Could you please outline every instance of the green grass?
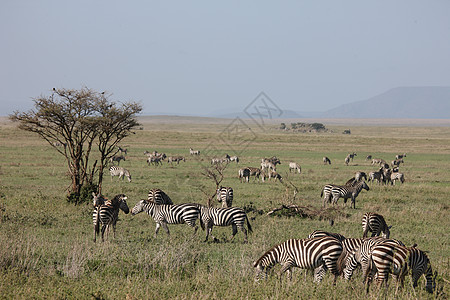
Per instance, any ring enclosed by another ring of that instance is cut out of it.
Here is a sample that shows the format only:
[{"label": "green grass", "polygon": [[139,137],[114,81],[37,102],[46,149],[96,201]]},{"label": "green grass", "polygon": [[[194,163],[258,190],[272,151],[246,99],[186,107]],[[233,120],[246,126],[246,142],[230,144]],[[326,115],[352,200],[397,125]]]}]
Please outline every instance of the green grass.
[{"label": "green grass", "polygon": [[[120,214],[116,236],[103,243],[93,243],[92,203],[74,206],[65,201],[70,182],[64,160],[52,148],[32,134],[21,131],[9,125],[0,126],[0,298],[138,299],[149,298],[191,299],[252,299],[309,298],[361,299],[383,297],[374,288],[368,296],[363,293],[359,275],[350,283],[339,280],[336,288],[332,284],[332,276],[328,275],[321,284],[313,284],[311,275],[295,268],[292,282],[274,275],[264,282],[255,285],[252,263],[269,248],[290,238],[306,238],[312,230],[321,229],[341,233],[348,237],[362,236],[361,217],[365,211],[375,211],[384,215],[389,225],[393,225],[391,235],[409,245],[416,243],[428,253],[434,269],[438,271],[438,287],[441,298],[448,297],[450,275],[449,222],[450,166],[450,127],[410,127],[364,126],[352,128],[352,135],[341,135],[344,126],[329,126],[334,132],[321,134],[282,132],[268,126],[264,131],[252,127],[254,134],[244,133],[242,139],[254,139],[244,147],[237,140],[217,141],[227,123],[198,124],[193,121],[183,124],[144,123],[144,128],[122,143],[129,149],[127,160],[120,164],[131,171],[133,182],[111,180],[108,173],[104,181],[104,194],[109,197],[125,192],[130,207],[146,197],[150,188],[161,188],[177,203],[190,202],[207,203],[201,188],[213,192],[214,184],[201,175],[201,164],[189,156],[189,147],[202,150],[215,140],[216,155],[233,154],[237,149],[241,161],[238,165],[231,163],[226,170],[223,184],[233,186],[236,206],[252,206],[265,214],[249,213],[254,233],[249,235],[249,244],[242,244],[243,236],[240,231],[233,242],[228,242],[232,228],[214,227],[214,235],[220,239],[220,243],[204,243],[205,232],[199,230],[194,237],[192,229],[185,225],[169,225],[171,238],[162,229],[157,238],[153,237],[155,226],[153,220],[143,213],[136,216]],[[320,191],[325,183],[345,183],[358,170],[368,172],[377,169],[364,159],[368,154],[391,161],[395,155],[406,152],[407,156],[401,168],[406,178],[405,184],[393,186],[370,184],[371,191],[363,191],[356,200],[356,209],[343,208],[341,199],[338,210],[321,211]],[[259,166],[260,158],[277,155],[283,161],[277,170],[300,190],[294,201],[293,192],[277,182],[240,184],[236,171],[243,166]],[[334,216],[335,224],[332,228],[326,219],[265,215],[272,209],[288,202]],[[164,152],[170,155],[185,155],[188,161],[172,166],[165,164],[161,167],[146,166],[144,150]],[[420,280],[419,287],[413,292],[408,276],[404,289],[397,296],[402,299],[432,298],[424,291],[424,279]],[[288,163],[291,159],[302,166],[302,175],[288,175]],[[348,166],[344,165],[345,154],[356,151],[358,156]],[[329,156],[333,165],[323,165],[322,156]],[[395,298],[392,283],[386,298]],[[201,163],[208,165],[206,157]]]}]

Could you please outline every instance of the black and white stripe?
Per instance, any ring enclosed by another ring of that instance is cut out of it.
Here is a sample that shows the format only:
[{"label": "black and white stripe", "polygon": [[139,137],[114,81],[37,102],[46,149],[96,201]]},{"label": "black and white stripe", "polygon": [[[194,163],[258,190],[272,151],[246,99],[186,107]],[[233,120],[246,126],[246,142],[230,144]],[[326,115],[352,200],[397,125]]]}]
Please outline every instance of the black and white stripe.
[{"label": "black and white stripe", "polygon": [[364,189],[368,191],[370,190],[369,186],[364,181],[360,181],[353,186],[347,186],[349,185],[341,186],[335,186],[331,189],[332,199],[333,204],[337,204],[337,202],[339,198],[343,198],[344,200],[344,206],[348,198],[351,198],[351,207],[356,208],[356,197],[358,196],[362,189]]},{"label": "black and white stripe", "polygon": [[217,240],[211,233],[213,226],[232,226],[232,232],[231,241],[237,233],[238,228],[243,232],[244,236],[244,243],[248,243],[247,235],[247,231],[244,225],[247,222],[248,231],[252,233],[252,229],[247,216],[244,210],[240,208],[236,207],[224,208],[216,208],[201,206],[201,225],[204,230],[206,226],[206,237],[205,241],[207,241],[210,234],[214,240]]},{"label": "black and white stripe", "polygon": [[376,213],[368,212],[363,215],[362,219],[363,237],[363,239],[367,237],[369,232],[372,232],[372,237],[376,236],[380,236],[380,234],[385,238],[389,238],[390,234],[390,228],[393,226],[388,226],[383,216]]},{"label": "black and white stripe", "polygon": [[395,158],[396,160],[401,159],[405,157],[406,157],[406,153],[402,154],[399,154],[395,156]]},{"label": "black and white stripe", "polygon": [[123,180],[125,176],[128,180],[130,182],[132,181],[130,172],[126,169],[122,167],[116,166],[111,166],[109,169],[111,177],[111,181],[115,175],[116,176],[120,177],[118,178]]},{"label": "black and white stripe", "polygon": [[[337,186],[339,185],[331,184],[326,184],[322,189],[321,194],[321,198],[323,198],[323,206],[324,208],[326,203],[331,203],[332,195],[332,193],[331,192],[333,187]],[[353,185],[357,183],[355,180],[355,178],[353,177],[344,184],[347,185]]]},{"label": "black and white stripe", "polygon": [[329,236],[333,237],[337,239],[342,242],[342,241],[346,239],[345,236],[342,235],[338,233],[333,233],[321,230],[315,230],[309,234],[308,238],[322,237]]},{"label": "black and white stripe", "polygon": [[226,187],[220,186],[217,190],[217,198],[218,202],[221,202],[223,208],[228,207],[232,207],[233,197],[233,189],[230,187]]},{"label": "black and white stripe", "polygon": [[173,205],[173,203],[171,199],[165,192],[160,189],[151,189],[148,194],[148,202],[150,202],[154,203],[158,205],[164,205],[162,204],[169,205]]},{"label": "black and white stripe", "polygon": [[232,156],[229,158],[231,163],[232,162],[235,161],[238,165],[239,161],[239,157],[237,156]]},{"label": "black and white stripe", "polygon": [[100,225],[101,227],[101,231],[102,241],[104,241],[104,235],[106,230],[110,231],[110,228],[112,225],[114,237],[115,239],[115,233],[116,225],[118,218],[119,209],[123,210],[125,214],[129,214],[129,209],[126,202],[127,197],[123,194],[118,194],[111,200],[107,200],[102,197],[101,198],[104,202],[94,200],[98,206],[96,206],[93,212],[94,236],[94,242],[96,242],[96,237],[100,232]]},{"label": "black and white stripe", "polygon": [[196,232],[198,228],[195,224],[196,220],[200,217],[200,205],[196,204],[188,203],[176,205],[158,205],[154,203],[150,202],[146,200],[142,200],[133,207],[132,212],[133,216],[143,211],[153,218],[156,223],[155,234],[154,236],[156,237],[161,225],[168,235],[170,235],[169,229],[167,224],[181,224],[185,223],[190,226],[194,228],[195,232]]},{"label": "black and white stripe", "polygon": [[326,270],[330,270],[334,277],[334,285],[339,274],[337,266],[337,260],[343,253],[343,247],[340,241],[332,237],[327,236],[308,239],[291,239],[273,247],[262,255],[254,264],[256,271],[256,275],[255,280],[257,281],[262,277],[263,279],[267,277],[267,273],[276,263],[281,263],[280,277],[284,272],[288,272],[289,280],[293,277],[291,271],[292,267],[296,267],[300,268],[321,270],[323,271],[316,271],[314,275],[314,281],[319,282],[322,280]]},{"label": "black and white stripe", "polygon": [[327,157],[323,157],[323,163],[326,164],[330,164],[331,166],[331,160]]}]

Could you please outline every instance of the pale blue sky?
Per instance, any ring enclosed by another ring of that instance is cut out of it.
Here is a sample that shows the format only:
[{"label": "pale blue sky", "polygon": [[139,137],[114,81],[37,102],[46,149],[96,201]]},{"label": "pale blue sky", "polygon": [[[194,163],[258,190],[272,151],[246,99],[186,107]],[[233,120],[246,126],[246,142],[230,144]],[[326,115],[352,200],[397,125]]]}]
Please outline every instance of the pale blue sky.
[{"label": "pale blue sky", "polygon": [[53,87],[78,89],[84,86],[100,91],[107,91],[113,94],[113,100],[132,100],[142,102],[145,113],[204,114],[219,110],[230,111],[242,110],[263,90],[280,108],[301,111],[318,111],[345,103],[366,99],[398,86],[450,86],[450,0],[418,1],[413,0],[341,1],[330,0],[292,1],[44,1],[3,0],[0,4],[0,25],[1,35],[0,58],[0,115],[32,108],[32,98],[49,94]]}]

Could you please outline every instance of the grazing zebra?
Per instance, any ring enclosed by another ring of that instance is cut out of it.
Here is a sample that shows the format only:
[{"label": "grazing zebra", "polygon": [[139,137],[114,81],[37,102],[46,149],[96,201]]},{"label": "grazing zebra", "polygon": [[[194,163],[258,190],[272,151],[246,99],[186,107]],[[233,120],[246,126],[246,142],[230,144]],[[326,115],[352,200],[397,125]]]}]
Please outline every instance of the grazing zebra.
[{"label": "grazing zebra", "polygon": [[131,212],[133,216],[143,211],[153,218],[156,223],[155,233],[154,236],[156,237],[161,225],[166,232],[170,237],[169,229],[167,224],[181,224],[185,223],[193,228],[194,228],[194,235],[198,228],[195,224],[196,220],[200,217],[200,205],[196,204],[188,203],[176,205],[158,205],[154,203],[150,202],[146,200],[142,200],[133,207],[132,212]]},{"label": "grazing zebra", "polygon": [[400,166],[401,163],[405,163],[404,162],[402,158],[394,160],[391,162],[391,166],[393,167],[398,166],[396,167]]},{"label": "grazing zebra", "polygon": [[238,173],[238,177],[239,177],[241,184],[243,181],[248,183],[249,181],[250,174],[250,170],[247,168],[241,168],[243,169],[239,169]]},{"label": "grazing zebra", "polygon": [[381,168],[377,171],[373,171],[369,173],[368,183],[369,182],[377,180],[379,184],[384,181],[384,179],[383,168]]},{"label": "grazing zebra", "polygon": [[356,181],[361,181],[363,179],[367,180],[367,176],[365,172],[360,171],[355,173],[355,177],[354,177]]},{"label": "grazing zebra", "polygon": [[351,198],[351,207],[356,208],[356,197],[358,196],[362,189],[364,189],[368,191],[370,190],[369,186],[363,181],[359,181],[361,182],[358,182],[353,186],[346,185],[342,186],[334,186],[331,191],[332,196],[333,196],[332,200],[333,204],[337,204],[337,202],[339,198],[343,198],[344,200],[343,206],[346,203],[348,198]]},{"label": "grazing zebra", "polygon": [[274,178],[276,182],[276,178],[277,179],[281,182],[283,182],[283,178],[282,177],[279,173],[275,171],[270,171],[269,169],[268,176],[269,180],[270,178]]},{"label": "grazing zebra", "polygon": [[190,155],[200,155],[200,150],[193,150],[191,147],[190,149]]},{"label": "grazing zebra", "polygon": [[354,157],[358,155],[354,152],[349,154],[348,153],[348,157],[352,160],[350,161],[353,161]]},{"label": "grazing zebra", "polygon": [[315,272],[313,281],[320,282],[325,274],[326,270],[330,270],[334,277],[334,285],[339,275],[337,267],[337,261],[343,252],[343,247],[340,241],[332,237],[327,236],[308,239],[291,239],[273,247],[264,253],[254,264],[256,271],[255,282],[261,278],[264,279],[267,277],[267,273],[275,264],[280,263],[282,267],[279,273],[280,277],[284,272],[288,272],[288,278],[291,279],[292,275],[291,268],[295,267],[307,269],[316,269],[320,267],[324,271]]},{"label": "grazing zebra", "polygon": [[228,207],[232,207],[233,195],[233,189],[230,187],[226,187],[220,186],[217,190],[216,195],[217,193],[217,200],[222,203],[222,207],[224,208]]},{"label": "grazing zebra", "polygon": [[399,154],[395,156],[395,158],[396,160],[401,159],[405,157],[406,157],[406,153],[402,154]]},{"label": "grazing zebra", "polygon": [[127,197],[123,194],[118,194],[111,200],[107,200],[103,198],[103,203],[97,202],[98,206],[94,209],[93,213],[94,235],[94,242],[96,242],[96,238],[100,233],[100,224],[101,226],[101,231],[102,241],[104,241],[104,235],[106,230],[110,231],[110,226],[112,226],[114,238],[115,238],[116,222],[117,224],[119,209],[121,209],[125,214],[129,214],[129,209],[126,202]]},{"label": "grazing zebra", "polygon": [[314,230],[314,231],[310,233],[308,237],[309,239],[312,238],[319,237],[330,236],[335,238],[342,242],[342,241],[346,239],[345,236],[342,235],[338,233],[333,233],[321,230]]},{"label": "grazing zebra", "polygon": [[372,237],[382,235],[383,238],[389,238],[390,234],[390,228],[393,226],[387,226],[387,225],[383,216],[375,213],[369,212],[368,212],[363,215],[362,219],[363,237],[365,239],[368,235],[368,231],[372,232]]},{"label": "grazing zebra", "polygon": [[247,231],[244,226],[245,222],[247,223],[248,231],[252,233],[252,228],[250,224],[247,216],[244,210],[240,208],[236,207],[220,208],[215,208],[211,207],[201,206],[200,210],[201,214],[200,225],[204,231],[206,226],[206,236],[205,243],[208,239],[209,235],[211,235],[215,241],[219,241],[211,234],[213,226],[232,226],[232,233],[231,240],[233,240],[239,228],[244,234],[244,243],[248,243],[247,235]]},{"label": "grazing zebra", "polygon": [[361,243],[359,246],[349,253],[345,260],[345,266],[343,265],[344,261],[338,261],[338,263],[343,272],[344,279],[350,280],[352,276],[355,269],[360,265],[363,272],[363,278],[367,278],[369,269],[369,265],[371,252],[374,246],[380,243],[386,242],[395,243],[399,245],[404,246],[404,244],[398,240],[382,238],[383,237],[373,237],[369,238],[360,239]]},{"label": "grazing zebra", "polygon": [[323,157],[323,163],[326,164],[330,164],[331,166],[331,160],[327,157]]},{"label": "grazing zebra", "polygon": [[365,160],[368,161],[372,160],[372,155],[367,155]]},{"label": "grazing zebra", "polygon": [[[420,277],[424,274],[426,279],[426,288],[427,292],[432,293],[435,287],[435,285],[431,265],[427,256],[424,252],[414,247],[410,247],[408,248],[394,243],[385,242],[375,245],[372,250],[370,257],[371,259],[370,270],[373,275],[376,271],[377,277],[377,284],[380,288],[384,281],[387,286],[388,274],[391,273],[397,282],[397,291],[399,282],[401,287],[403,287],[404,281],[404,277],[409,273],[411,274],[413,283],[413,288],[415,288]],[[367,292],[369,289],[370,281],[367,281]]]},{"label": "grazing zebra", "polygon": [[127,150],[128,152],[127,148],[122,148],[119,146],[118,145],[118,150],[121,154],[125,153],[123,154],[127,155]]},{"label": "grazing zebra", "polygon": [[261,178],[264,183],[264,178],[265,177],[261,176],[263,171],[261,169],[253,167],[247,167],[246,169],[250,170],[249,171],[249,176],[255,176],[255,181],[258,177],[258,182],[260,178]]},{"label": "grazing zebra", "polygon": [[116,166],[111,166],[109,169],[111,177],[111,182],[114,176],[119,176],[119,179],[124,179],[124,176],[127,177],[128,181],[131,182],[131,176],[130,172],[126,169],[122,167]]},{"label": "grazing zebra", "polygon": [[232,156],[229,158],[231,163],[232,162],[234,161],[238,164],[239,163],[239,159],[238,156]]},{"label": "grazing zebra", "polygon": [[350,161],[350,157],[348,156],[347,156],[344,161],[345,165],[347,165],[347,167]]},{"label": "grazing zebra", "polygon": [[289,171],[290,173],[293,169],[294,171],[295,172],[299,172],[297,173],[301,174],[301,166],[298,164],[294,162],[290,162],[289,165]]},{"label": "grazing zebra", "polygon": [[211,163],[212,165],[216,164],[220,164],[229,163],[230,159],[226,157],[224,158],[213,158],[211,159]]},{"label": "grazing zebra", "polygon": [[390,182],[391,180],[391,185],[395,185],[395,181],[399,180],[402,184],[403,184],[405,180],[404,178],[404,174],[399,172],[393,172],[392,174],[391,172]]},{"label": "grazing zebra", "polygon": [[149,166],[151,165],[155,165],[157,166],[162,165],[162,158],[158,156],[156,156],[150,155],[152,156],[148,156],[147,161],[147,162]]},{"label": "grazing zebra", "polygon": [[121,160],[126,161],[125,157],[122,155],[118,156],[112,156],[109,161],[111,163],[117,162],[118,164],[119,166],[120,164],[120,162]]},{"label": "grazing zebra", "polygon": [[169,156],[168,159],[168,163],[171,163],[173,166],[173,162],[176,162],[178,165],[180,161],[184,161],[185,163],[185,157],[181,156]]},{"label": "grazing zebra", "polygon": [[158,205],[173,205],[173,203],[169,196],[163,191],[160,189],[151,189],[148,194],[148,202],[150,202],[154,203]]}]

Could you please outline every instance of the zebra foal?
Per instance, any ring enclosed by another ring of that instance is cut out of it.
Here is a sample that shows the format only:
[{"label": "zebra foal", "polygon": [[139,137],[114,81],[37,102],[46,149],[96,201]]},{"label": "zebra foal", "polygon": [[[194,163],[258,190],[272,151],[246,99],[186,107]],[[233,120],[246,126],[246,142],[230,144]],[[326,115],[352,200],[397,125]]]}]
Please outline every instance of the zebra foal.
[{"label": "zebra foal", "polygon": [[195,224],[196,220],[200,217],[200,211],[199,204],[188,204],[188,203],[176,205],[158,205],[154,203],[150,202],[146,200],[141,200],[134,206],[131,213],[133,216],[141,212],[145,211],[148,215],[152,217],[156,223],[156,225],[154,237],[156,238],[158,232],[161,226],[165,230],[168,236],[171,236],[167,224],[181,224],[185,223],[194,229],[194,235],[198,228]]},{"label": "zebra foal", "polygon": [[321,282],[327,269],[334,275],[334,285],[340,272],[337,267],[337,260],[343,253],[343,247],[340,241],[332,237],[327,236],[308,239],[291,239],[273,247],[264,253],[254,264],[256,271],[255,282],[261,278],[264,279],[267,277],[267,272],[277,264],[281,264],[280,276],[286,272],[288,273],[288,278],[292,280],[292,273],[291,268],[296,267],[306,269],[316,269],[321,267],[320,272],[314,272],[314,281]]},{"label": "zebra foal", "polygon": [[200,219],[200,224],[203,230],[207,229],[206,230],[206,236],[205,243],[208,239],[209,235],[213,236],[214,241],[219,241],[211,234],[213,226],[232,226],[232,233],[231,240],[233,240],[239,228],[244,234],[244,243],[248,243],[247,231],[244,225],[247,222],[248,231],[252,233],[252,228],[250,224],[247,216],[243,209],[237,207],[223,208],[216,208],[201,206],[200,211],[201,216]]}]

